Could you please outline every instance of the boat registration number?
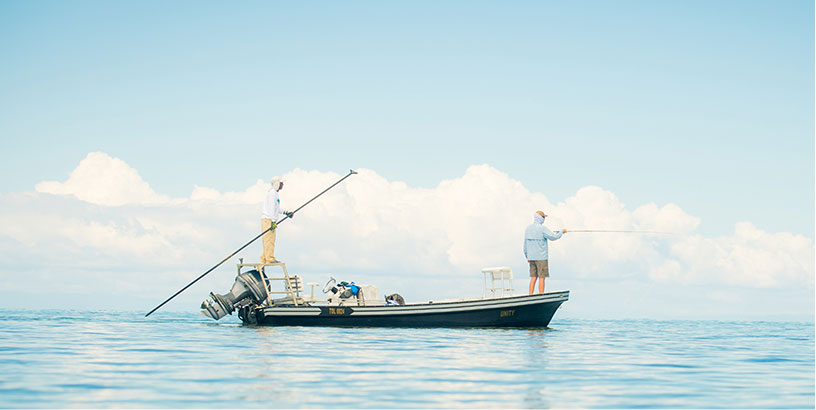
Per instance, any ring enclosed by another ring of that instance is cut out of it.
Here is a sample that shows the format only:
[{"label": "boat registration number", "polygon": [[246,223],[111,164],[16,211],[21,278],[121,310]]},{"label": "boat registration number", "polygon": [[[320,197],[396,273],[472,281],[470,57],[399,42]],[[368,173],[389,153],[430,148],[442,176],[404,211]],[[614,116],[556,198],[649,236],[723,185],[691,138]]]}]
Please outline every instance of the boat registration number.
[{"label": "boat registration number", "polygon": [[330,315],[344,315],[345,313],[345,308],[337,308],[331,307],[328,309]]},{"label": "boat registration number", "polygon": [[500,317],[511,317],[514,315],[515,311],[516,310],[503,310],[501,311],[500,312]]}]

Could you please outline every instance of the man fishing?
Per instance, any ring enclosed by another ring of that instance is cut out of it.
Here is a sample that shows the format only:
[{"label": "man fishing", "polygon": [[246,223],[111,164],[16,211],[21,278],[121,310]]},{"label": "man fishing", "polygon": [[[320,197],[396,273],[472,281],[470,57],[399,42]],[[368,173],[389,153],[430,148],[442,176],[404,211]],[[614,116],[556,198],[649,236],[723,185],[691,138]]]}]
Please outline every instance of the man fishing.
[{"label": "man fishing", "polygon": [[262,215],[262,232],[266,232],[262,235],[263,251],[260,259],[261,263],[276,263],[279,261],[274,257],[274,252],[276,236],[276,223],[283,214],[292,219],[293,212],[282,212],[280,206],[280,201],[278,192],[283,189],[284,183],[282,179],[276,176],[271,179],[271,187],[267,194],[263,204]]},{"label": "man fishing", "polygon": [[535,289],[535,283],[539,278],[539,293],[543,293],[545,288],[545,278],[549,277],[548,262],[548,245],[547,240],[556,240],[562,237],[563,233],[567,233],[566,229],[554,233],[544,225],[544,220],[548,215],[539,209],[534,215],[534,222],[526,228],[525,232],[524,249],[524,254],[530,265],[530,273],[529,294],[532,295]]}]

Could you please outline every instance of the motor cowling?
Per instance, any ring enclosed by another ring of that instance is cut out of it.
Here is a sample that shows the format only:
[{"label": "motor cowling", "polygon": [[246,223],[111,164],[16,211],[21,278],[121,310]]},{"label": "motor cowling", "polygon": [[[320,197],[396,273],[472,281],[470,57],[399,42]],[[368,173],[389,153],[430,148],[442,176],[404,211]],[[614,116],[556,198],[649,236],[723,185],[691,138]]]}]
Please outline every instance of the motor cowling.
[{"label": "motor cowling", "polygon": [[258,270],[251,270],[237,276],[230,292],[222,295],[218,294],[210,293],[211,300],[204,300],[201,305],[201,313],[207,317],[218,320],[227,315],[232,313],[235,309],[252,304],[261,304],[268,296],[263,276]]}]

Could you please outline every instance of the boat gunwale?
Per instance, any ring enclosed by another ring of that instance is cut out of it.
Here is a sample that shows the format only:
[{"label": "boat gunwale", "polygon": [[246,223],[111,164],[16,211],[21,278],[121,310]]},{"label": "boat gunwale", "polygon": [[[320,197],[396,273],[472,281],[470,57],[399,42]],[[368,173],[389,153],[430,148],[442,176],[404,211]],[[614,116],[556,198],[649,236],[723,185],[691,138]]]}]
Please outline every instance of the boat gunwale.
[{"label": "boat gunwale", "polygon": [[373,314],[387,312],[392,315],[431,313],[443,309],[457,308],[488,309],[502,307],[523,301],[523,299],[530,299],[528,304],[555,302],[563,302],[569,299],[569,290],[562,290],[540,294],[480,299],[474,299],[435,303],[431,301],[423,303],[414,303],[403,305],[379,305],[375,306],[353,305],[336,305],[269,306],[259,307],[258,310],[273,314],[285,312],[302,311],[321,312],[326,308],[351,308],[352,313],[365,314]]}]

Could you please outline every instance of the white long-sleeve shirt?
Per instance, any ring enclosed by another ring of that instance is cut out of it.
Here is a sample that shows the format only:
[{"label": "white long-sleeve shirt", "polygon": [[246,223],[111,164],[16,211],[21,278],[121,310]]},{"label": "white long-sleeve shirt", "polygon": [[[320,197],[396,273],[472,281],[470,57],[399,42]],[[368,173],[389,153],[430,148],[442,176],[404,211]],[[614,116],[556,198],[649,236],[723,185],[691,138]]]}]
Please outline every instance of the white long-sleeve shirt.
[{"label": "white long-sleeve shirt", "polygon": [[262,213],[262,218],[270,219],[276,222],[281,218],[283,214],[280,207],[280,202],[279,195],[278,191],[274,189],[270,189],[267,194],[265,200],[263,204]]}]

